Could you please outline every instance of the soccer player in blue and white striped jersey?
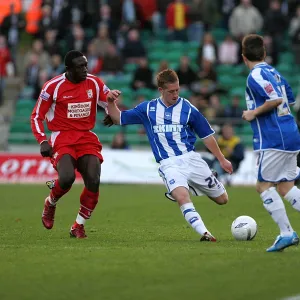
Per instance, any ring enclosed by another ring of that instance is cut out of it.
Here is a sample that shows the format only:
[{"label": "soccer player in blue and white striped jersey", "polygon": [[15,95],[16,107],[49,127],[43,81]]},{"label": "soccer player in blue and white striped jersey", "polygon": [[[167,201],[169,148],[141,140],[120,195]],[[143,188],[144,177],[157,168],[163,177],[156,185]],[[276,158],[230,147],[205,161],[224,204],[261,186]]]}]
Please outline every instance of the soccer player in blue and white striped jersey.
[{"label": "soccer player in blue and white striped jersey", "polygon": [[260,35],[252,34],[244,37],[242,44],[242,53],[244,61],[247,66],[251,71],[247,79],[246,96],[247,106],[248,110],[243,112],[243,119],[250,122],[253,132],[253,143],[254,151],[258,154],[257,163],[257,181],[256,188],[263,202],[264,206],[278,225],[280,230],[280,234],[276,239],[273,245],[267,249],[268,252],[281,251],[285,248],[299,243],[299,237],[292,228],[287,215],[284,204],[280,196],[284,197],[292,206],[295,210],[300,211],[300,190],[294,185],[294,181],[300,177],[300,170],[297,166],[297,155],[300,150],[300,135],[295,121],[290,110],[290,105],[293,105],[295,101],[291,88],[285,79],[276,69],[264,62],[266,54],[263,39]]},{"label": "soccer player in blue and white striped jersey", "polygon": [[175,71],[168,69],[159,73],[157,77],[157,84],[161,97],[153,100],[144,102],[132,109],[120,112],[115,102],[118,96],[117,93],[108,98],[108,112],[113,122],[120,125],[143,124],[145,128],[156,161],[160,164],[159,173],[163,180],[168,190],[168,194],[177,201],[185,219],[202,237],[201,240],[208,241],[217,241],[203,223],[202,219],[196,210],[190,198],[189,191],[194,195],[206,195],[218,204],[226,204],[228,200],[228,196],[224,187],[212,173],[205,161],[201,158],[200,154],[195,152],[196,133],[201,138],[206,146],[219,161],[222,168],[228,173],[232,173],[232,166],[230,162],[226,160],[221,152],[213,135],[213,130],[203,115],[187,100],[179,96],[179,82],[178,77]]}]

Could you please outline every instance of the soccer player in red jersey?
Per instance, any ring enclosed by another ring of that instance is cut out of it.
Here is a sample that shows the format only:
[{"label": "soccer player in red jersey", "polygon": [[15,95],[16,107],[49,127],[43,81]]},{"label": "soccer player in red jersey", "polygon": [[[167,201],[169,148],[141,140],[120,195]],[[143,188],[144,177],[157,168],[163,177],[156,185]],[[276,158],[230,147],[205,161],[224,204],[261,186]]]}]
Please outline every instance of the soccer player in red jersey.
[{"label": "soccer player in red jersey", "polygon": [[[31,116],[31,125],[33,133],[40,146],[40,152],[43,157],[50,157],[53,167],[58,171],[58,179],[47,183],[51,190],[50,194],[45,200],[42,221],[45,228],[49,229],[53,228],[56,205],[58,200],[69,191],[75,180],[75,168],[79,171],[82,176],[85,186],[80,197],[80,208],[76,220],[70,230],[70,237],[86,238],[84,227],[86,220],[90,218],[98,202],[101,166],[103,159],[101,154],[102,146],[96,134],[91,131],[95,125],[97,109],[97,105],[106,108],[108,96],[115,100],[121,91],[111,90],[97,77],[87,73],[87,59],[81,52],[73,50],[66,54],[65,61],[66,73],[55,77],[44,84]],[[49,139],[45,136],[43,122],[46,118],[47,128],[52,132]]]}]

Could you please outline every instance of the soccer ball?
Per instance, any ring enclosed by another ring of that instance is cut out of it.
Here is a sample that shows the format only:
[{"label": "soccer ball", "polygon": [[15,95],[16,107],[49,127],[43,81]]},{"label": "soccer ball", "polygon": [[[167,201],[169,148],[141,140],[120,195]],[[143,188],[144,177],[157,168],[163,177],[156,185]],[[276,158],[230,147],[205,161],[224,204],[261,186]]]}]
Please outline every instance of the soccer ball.
[{"label": "soccer ball", "polygon": [[231,226],[231,231],[233,236],[236,240],[240,240],[244,241],[248,240],[252,240],[255,236],[257,232],[257,225],[256,221],[252,218],[248,216],[240,216],[234,220]]}]

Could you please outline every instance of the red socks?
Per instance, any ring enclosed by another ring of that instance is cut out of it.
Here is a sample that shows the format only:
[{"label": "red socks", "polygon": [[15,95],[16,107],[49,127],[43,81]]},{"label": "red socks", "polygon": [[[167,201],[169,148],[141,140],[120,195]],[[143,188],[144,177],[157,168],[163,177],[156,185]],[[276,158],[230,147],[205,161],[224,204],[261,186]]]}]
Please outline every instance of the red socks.
[{"label": "red socks", "polygon": [[55,203],[64,195],[70,190],[70,188],[65,190],[62,189],[59,184],[58,179],[56,179],[54,185],[54,186],[51,190],[50,195],[51,201]]},{"label": "red socks", "polygon": [[81,205],[80,206],[79,215],[85,219],[89,219],[98,202],[99,192],[95,193],[88,190],[84,187],[83,191],[80,197],[80,201]]}]

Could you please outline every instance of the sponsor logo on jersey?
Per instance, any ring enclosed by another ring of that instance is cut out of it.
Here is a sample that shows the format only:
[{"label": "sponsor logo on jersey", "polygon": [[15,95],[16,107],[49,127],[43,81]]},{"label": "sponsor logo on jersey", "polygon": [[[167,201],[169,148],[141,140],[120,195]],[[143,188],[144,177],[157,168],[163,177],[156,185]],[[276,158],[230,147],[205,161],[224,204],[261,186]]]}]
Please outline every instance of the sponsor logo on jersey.
[{"label": "sponsor logo on jersey", "polygon": [[150,107],[150,111],[155,111],[155,107]]},{"label": "sponsor logo on jersey", "polygon": [[42,91],[40,95],[41,99],[47,101],[50,97],[50,93],[49,95],[46,91]]},{"label": "sponsor logo on jersey", "polygon": [[183,128],[183,125],[178,125],[168,124],[166,124],[161,125],[157,125],[153,126],[153,129],[154,133],[160,133],[177,132],[181,132]]},{"label": "sponsor logo on jersey", "polygon": [[93,93],[92,89],[89,89],[85,92],[87,92],[88,99],[94,98],[93,97]]},{"label": "sponsor logo on jersey", "polygon": [[67,117],[72,119],[77,118],[84,118],[90,116],[91,110],[91,103],[90,101],[88,102],[72,103],[68,103]]},{"label": "sponsor logo on jersey", "polygon": [[175,180],[173,179],[172,178],[169,182],[171,185],[175,183]]},{"label": "sponsor logo on jersey", "polygon": [[269,83],[265,85],[264,88],[267,94],[271,94],[273,91],[274,93],[274,91],[273,87],[271,83]]}]

